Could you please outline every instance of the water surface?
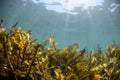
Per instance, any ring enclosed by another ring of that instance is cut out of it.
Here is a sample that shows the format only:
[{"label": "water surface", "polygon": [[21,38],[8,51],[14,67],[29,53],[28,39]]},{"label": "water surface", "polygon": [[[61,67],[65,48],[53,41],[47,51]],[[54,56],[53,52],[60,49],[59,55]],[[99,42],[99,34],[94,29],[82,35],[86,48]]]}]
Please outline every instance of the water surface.
[{"label": "water surface", "polygon": [[7,27],[8,30],[10,26],[17,21],[19,21],[19,25],[17,26],[24,26],[23,29],[28,30],[32,30],[32,36],[33,38],[37,38],[40,42],[45,39],[51,35],[55,36],[55,40],[58,44],[57,47],[61,48],[70,44],[78,42],[79,43],[81,48],[94,49],[99,43],[101,47],[105,47],[110,44],[114,41],[116,42],[120,42],[120,36],[119,38],[120,30],[120,2],[117,0],[1,0],[0,3],[0,19],[3,19],[4,21],[3,25]]}]

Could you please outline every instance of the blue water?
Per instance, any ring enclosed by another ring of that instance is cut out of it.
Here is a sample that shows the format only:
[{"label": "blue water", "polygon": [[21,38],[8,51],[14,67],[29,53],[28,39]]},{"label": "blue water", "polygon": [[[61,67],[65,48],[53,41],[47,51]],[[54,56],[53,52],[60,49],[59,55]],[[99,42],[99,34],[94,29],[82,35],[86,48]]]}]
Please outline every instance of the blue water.
[{"label": "blue water", "polygon": [[[58,12],[53,10],[49,10],[44,6],[47,6],[43,3],[39,3],[37,4],[35,3],[31,0],[0,0],[0,19],[3,19],[3,25],[7,27],[7,29],[9,29],[11,25],[15,23],[16,21],[20,21],[19,22],[18,26],[23,26],[22,28],[25,30],[32,30],[32,38],[36,38],[40,42],[46,39],[50,36],[53,35],[57,44],[57,47],[60,48],[64,47],[71,44],[78,42],[80,44],[80,48],[94,49],[97,45],[98,44],[100,44],[100,46],[105,48],[106,46],[110,44],[114,41],[116,42],[120,42],[120,36],[119,38],[120,32],[120,9],[119,2],[115,2],[111,0],[110,1],[108,0],[101,5],[103,6],[95,6],[94,8],[90,8],[85,10],[83,10],[79,7],[77,7],[73,10],[74,12],[75,13],[69,12]],[[34,0],[36,1],[38,0]],[[40,0],[42,1],[44,0]]]}]

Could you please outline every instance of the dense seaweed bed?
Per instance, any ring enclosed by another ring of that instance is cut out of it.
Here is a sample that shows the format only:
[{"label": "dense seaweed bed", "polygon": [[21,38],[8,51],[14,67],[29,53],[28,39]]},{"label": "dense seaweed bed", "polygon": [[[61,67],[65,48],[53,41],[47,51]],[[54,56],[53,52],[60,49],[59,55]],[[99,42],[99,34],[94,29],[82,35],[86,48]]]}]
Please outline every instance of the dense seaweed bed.
[{"label": "dense seaweed bed", "polygon": [[77,43],[70,45],[61,49],[57,48],[56,43],[53,36],[48,37],[48,39],[38,43],[35,39],[31,39],[30,36],[31,31],[25,31],[20,28],[17,27],[17,23],[11,27],[11,30],[6,32],[6,29],[2,27],[0,29],[0,80],[120,80],[120,44],[118,43],[114,43],[108,46],[106,51],[99,47],[97,49],[90,51],[85,50],[87,49],[80,50],[79,48],[79,44]]}]

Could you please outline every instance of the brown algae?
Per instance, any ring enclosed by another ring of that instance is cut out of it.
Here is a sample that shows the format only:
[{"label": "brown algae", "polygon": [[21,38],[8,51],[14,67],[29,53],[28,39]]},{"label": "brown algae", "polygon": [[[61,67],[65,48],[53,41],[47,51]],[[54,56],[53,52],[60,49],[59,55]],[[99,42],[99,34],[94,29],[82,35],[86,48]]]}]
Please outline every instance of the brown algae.
[{"label": "brown algae", "polygon": [[[30,38],[30,31],[25,31],[19,28],[17,28],[17,22],[12,29],[8,32],[7,33],[5,28],[0,28],[0,80],[4,80],[2,79],[9,80],[57,80],[120,80],[120,44],[112,43],[114,44],[110,45],[106,51],[99,48],[90,52],[87,52],[86,49],[80,50],[79,51],[79,47],[78,43],[73,44],[66,47],[62,49],[58,49],[56,45],[56,43],[53,36],[51,36],[46,40],[40,43],[37,43],[36,40]],[[51,44],[52,45],[48,46],[47,46],[50,42]]]}]

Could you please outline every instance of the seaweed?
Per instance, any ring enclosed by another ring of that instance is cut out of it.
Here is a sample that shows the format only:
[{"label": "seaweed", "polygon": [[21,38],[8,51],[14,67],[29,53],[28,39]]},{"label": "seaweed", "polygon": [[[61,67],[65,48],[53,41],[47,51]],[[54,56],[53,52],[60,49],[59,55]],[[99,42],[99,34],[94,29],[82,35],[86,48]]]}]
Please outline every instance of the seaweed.
[{"label": "seaweed", "polygon": [[118,43],[113,42],[113,44],[109,45],[106,51],[103,49],[98,45],[96,49],[91,51],[87,51],[87,49],[80,49],[79,47],[79,43],[75,43],[61,49],[57,48],[57,46],[53,36],[48,37],[48,38],[40,43],[41,42],[36,42],[36,39],[32,39],[30,38],[31,30],[27,31],[22,30],[21,28],[17,27],[18,22],[17,22],[12,26],[10,31],[6,32],[6,29],[2,27],[0,29],[0,80],[48,80],[120,80],[120,44]]}]

